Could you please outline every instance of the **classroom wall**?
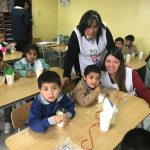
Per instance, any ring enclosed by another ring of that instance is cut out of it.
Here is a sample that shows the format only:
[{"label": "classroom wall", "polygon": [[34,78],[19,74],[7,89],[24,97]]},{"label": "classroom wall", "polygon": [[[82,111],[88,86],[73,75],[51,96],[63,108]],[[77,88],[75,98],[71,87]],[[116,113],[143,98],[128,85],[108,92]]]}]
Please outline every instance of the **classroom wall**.
[{"label": "classroom wall", "polygon": [[57,33],[58,15],[58,1],[56,0],[32,0],[32,6],[33,24],[33,37],[36,38],[41,38],[43,40],[51,40],[51,38],[55,36]]},{"label": "classroom wall", "polygon": [[149,8],[150,4],[150,0],[125,0],[127,1],[119,0],[112,0],[114,1],[106,0],[70,0],[70,5],[66,7],[61,7],[59,0],[58,1],[58,25],[57,34],[65,34],[70,35],[72,31],[79,22],[80,19],[84,12],[90,9],[92,9],[97,10],[100,14],[103,20],[112,32],[114,39],[119,36],[124,37],[129,34],[131,34],[135,35],[135,43],[138,47],[142,51],[147,54],[150,52],[150,36],[149,32],[150,20],[150,12]]}]

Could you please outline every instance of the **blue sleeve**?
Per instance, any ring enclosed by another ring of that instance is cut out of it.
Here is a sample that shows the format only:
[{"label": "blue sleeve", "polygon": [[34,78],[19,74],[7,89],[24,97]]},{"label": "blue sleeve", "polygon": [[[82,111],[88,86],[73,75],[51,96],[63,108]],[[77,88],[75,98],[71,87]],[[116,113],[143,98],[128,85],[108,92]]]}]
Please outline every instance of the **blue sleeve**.
[{"label": "blue sleeve", "polygon": [[44,59],[40,59],[40,60],[42,64],[42,68],[48,70],[49,69],[49,65],[45,63],[47,62],[44,61]]},{"label": "blue sleeve", "polygon": [[66,111],[70,113],[71,114],[71,118],[73,118],[75,114],[75,105],[73,101],[74,100],[69,99],[64,93],[64,96],[61,102],[64,104],[62,104]]},{"label": "blue sleeve", "polygon": [[29,119],[28,123],[30,128],[33,130],[37,132],[43,132],[47,130],[50,126],[49,121],[48,123],[48,118],[44,118],[42,115],[43,110],[42,105],[39,101],[40,100],[35,99],[37,100],[33,100],[30,110],[29,115]]},{"label": "blue sleeve", "polygon": [[27,76],[27,72],[24,68],[22,63],[20,59],[19,61],[17,61],[14,65],[14,69],[15,69],[17,73],[19,73],[20,76],[26,77]]}]

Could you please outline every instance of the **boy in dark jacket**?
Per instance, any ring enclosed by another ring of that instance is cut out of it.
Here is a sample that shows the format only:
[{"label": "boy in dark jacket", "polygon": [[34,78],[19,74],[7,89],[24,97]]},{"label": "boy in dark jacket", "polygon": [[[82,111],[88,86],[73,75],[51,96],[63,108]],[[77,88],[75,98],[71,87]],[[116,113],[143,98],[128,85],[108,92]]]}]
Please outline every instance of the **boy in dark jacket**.
[{"label": "boy in dark jacket", "polygon": [[[75,114],[75,106],[73,102],[63,93],[61,91],[61,80],[59,76],[56,72],[50,71],[46,71],[39,76],[38,81],[38,87],[40,91],[40,94],[37,95],[33,101],[33,102],[30,109],[29,118],[29,125],[31,129],[37,132],[42,132],[46,131],[49,127],[55,124],[58,124],[62,122],[64,127]],[[57,114],[57,111],[62,109],[67,113],[63,114]]]}]

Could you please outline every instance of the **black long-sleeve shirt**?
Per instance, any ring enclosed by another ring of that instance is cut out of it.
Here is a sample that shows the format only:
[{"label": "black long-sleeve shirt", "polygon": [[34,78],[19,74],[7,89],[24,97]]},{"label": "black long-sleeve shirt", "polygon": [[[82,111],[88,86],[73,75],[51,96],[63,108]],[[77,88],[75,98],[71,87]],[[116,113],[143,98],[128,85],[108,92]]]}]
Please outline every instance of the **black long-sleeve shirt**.
[{"label": "black long-sleeve shirt", "polygon": [[[74,66],[76,73],[80,75],[81,76],[80,66],[79,63],[79,59],[78,54],[80,53],[80,49],[78,39],[76,34],[75,31],[73,31],[69,40],[67,53],[66,53],[64,65],[64,72],[63,76],[66,77],[70,77],[71,71],[73,66]],[[114,43],[112,35],[108,28],[106,26],[105,30],[106,28],[106,34],[107,44],[105,49],[109,50],[108,51],[113,48],[115,47],[115,43]]]}]

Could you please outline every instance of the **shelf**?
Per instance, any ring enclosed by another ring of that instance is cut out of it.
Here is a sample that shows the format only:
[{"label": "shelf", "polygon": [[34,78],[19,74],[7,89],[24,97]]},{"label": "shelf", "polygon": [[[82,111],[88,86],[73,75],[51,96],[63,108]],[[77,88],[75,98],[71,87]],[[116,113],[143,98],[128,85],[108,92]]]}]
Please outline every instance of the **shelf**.
[{"label": "shelf", "polygon": [[4,13],[0,13],[0,32],[2,32],[5,36],[5,38],[7,42],[11,42],[13,40],[12,35],[11,31],[12,32],[11,20],[10,13],[8,12],[2,12]]}]

